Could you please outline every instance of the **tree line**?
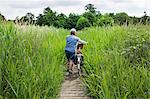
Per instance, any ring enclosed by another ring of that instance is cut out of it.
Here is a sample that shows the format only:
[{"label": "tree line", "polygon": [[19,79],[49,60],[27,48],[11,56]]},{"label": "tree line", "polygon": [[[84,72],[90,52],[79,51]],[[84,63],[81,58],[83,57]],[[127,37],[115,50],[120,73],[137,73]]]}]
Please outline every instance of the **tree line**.
[{"label": "tree line", "polygon": [[[66,14],[61,13],[59,14],[51,9],[50,7],[46,7],[43,12],[44,13],[40,14],[36,17],[32,13],[28,13],[24,16],[20,18],[18,17],[17,16],[15,20],[13,20],[16,23],[18,23],[22,25],[25,24],[35,24],[41,26],[46,26],[44,25],[51,26],[55,26],[53,27],[68,29],[75,28],[79,30],[80,30],[86,27],[95,26],[104,26],[120,25],[137,24],[150,24],[150,16],[147,15],[145,11],[144,14],[142,17],[135,17],[130,16],[126,13],[125,12],[115,13],[117,14],[111,13],[107,13],[102,15],[100,11],[96,11],[96,9],[94,5],[92,4],[87,4],[85,7],[85,11],[84,13],[80,15],[72,13],[69,14],[69,16],[64,15]],[[0,16],[0,20],[6,20],[4,16],[1,13]],[[12,20],[10,20],[8,21],[12,21]]]}]

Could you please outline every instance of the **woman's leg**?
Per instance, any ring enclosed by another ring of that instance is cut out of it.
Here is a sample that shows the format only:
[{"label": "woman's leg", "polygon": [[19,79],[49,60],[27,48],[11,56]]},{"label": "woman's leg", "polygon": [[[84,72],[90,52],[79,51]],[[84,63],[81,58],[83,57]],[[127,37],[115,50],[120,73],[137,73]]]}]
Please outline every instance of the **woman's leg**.
[{"label": "woman's leg", "polygon": [[72,70],[74,63],[71,59],[69,62],[69,72],[72,72]]}]

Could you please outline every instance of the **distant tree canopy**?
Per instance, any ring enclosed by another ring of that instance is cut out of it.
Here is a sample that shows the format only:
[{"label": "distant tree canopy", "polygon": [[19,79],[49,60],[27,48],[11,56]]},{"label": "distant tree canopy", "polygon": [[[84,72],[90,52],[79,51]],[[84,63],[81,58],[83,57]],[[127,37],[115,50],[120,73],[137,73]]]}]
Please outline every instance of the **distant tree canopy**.
[{"label": "distant tree canopy", "polygon": [[[49,7],[46,7],[43,11],[43,13],[38,15],[35,19],[35,17],[32,13],[28,13],[24,16],[19,19],[19,17],[16,17],[15,21],[13,20],[14,22],[24,24],[24,23],[31,24],[35,24],[41,26],[47,25],[48,26],[54,26],[54,27],[67,29],[76,28],[79,30],[80,30],[86,27],[93,26],[105,26],[120,25],[137,24],[150,24],[150,15],[149,17],[145,11],[144,14],[142,17],[133,17],[128,15],[127,13],[123,12],[118,13],[114,14],[114,13],[101,14],[101,12],[99,11],[97,11],[96,6],[95,8],[94,4],[88,4],[83,8],[85,8],[85,12],[80,15],[72,13],[70,13],[67,17],[65,14],[61,13],[59,14],[54,11]],[[6,20],[5,18],[1,13],[0,16],[0,20]]]},{"label": "distant tree canopy", "polygon": [[72,13],[70,13],[68,19],[67,17],[64,25],[64,28],[67,29],[75,28],[78,20],[79,20],[80,16]]},{"label": "distant tree canopy", "polygon": [[60,15],[59,13],[56,17],[56,19],[54,23],[54,26],[58,28],[63,28],[64,27],[67,16],[62,13]]},{"label": "distant tree canopy", "polygon": [[44,17],[42,14],[39,14],[38,18],[37,16],[36,24],[40,25],[40,26],[44,25],[44,20],[45,22]]},{"label": "distant tree canopy", "polygon": [[34,22],[34,14],[30,13],[27,13],[25,16],[21,17],[20,21],[22,22],[26,22],[26,23],[30,24]]},{"label": "distant tree canopy", "polygon": [[56,19],[56,12],[53,11],[48,7],[44,9],[44,13],[43,17],[44,21],[44,25],[48,25],[49,26],[54,25],[54,23]]},{"label": "distant tree canopy", "polygon": [[48,7],[44,9],[43,14],[40,14],[37,18],[36,24],[40,25],[40,26],[44,25],[48,25],[49,26],[54,25],[54,21],[57,20],[56,12],[53,11],[49,8],[51,7]]},{"label": "distant tree canopy", "polygon": [[146,15],[141,18],[133,17],[128,16],[128,14],[124,12],[121,12],[116,14],[112,13],[108,13],[103,15],[99,12],[101,11],[96,11],[96,7],[92,4],[88,4],[84,6],[86,7],[85,8],[86,12],[82,13],[84,14],[79,15],[72,13],[69,14],[69,16],[64,15],[66,14],[60,13],[62,14],[57,14],[57,13],[53,11],[48,7],[44,9],[43,14],[39,14],[38,18],[37,16],[36,24],[41,26],[43,25],[54,26],[58,28],[63,28],[67,29],[76,28],[79,30],[80,30],[86,27],[93,26],[106,26],[111,25],[111,26],[115,24],[122,25],[126,24],[127,26],[129,23],[136,24],[139,22],[143,23],[143,24],[148,22],[149,20],[149,16],[146,16]]}]

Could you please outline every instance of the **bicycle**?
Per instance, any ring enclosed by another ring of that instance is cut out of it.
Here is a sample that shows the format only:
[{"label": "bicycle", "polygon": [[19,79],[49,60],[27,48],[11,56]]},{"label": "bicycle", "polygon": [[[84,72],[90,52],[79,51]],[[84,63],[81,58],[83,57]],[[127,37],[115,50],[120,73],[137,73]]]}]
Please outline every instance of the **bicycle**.
[{"label": "bicycle", "polygon": [[77,71],[79,76],[83,75],[82,74],[82,68],[84,64],[84,57],[81,51],[82,48],[83,50],[83,44],[78,44],[77,46],[77,50],[75,56],[76,56],[75,63],[76,67],[77,65]]},{"label": "bicycle", "polygon": [[78,75],[81,76],[82,72],[82,68],[84,63],[83,60],[84,62],[84,58],[82,54],[76,54],[77,62]]}]

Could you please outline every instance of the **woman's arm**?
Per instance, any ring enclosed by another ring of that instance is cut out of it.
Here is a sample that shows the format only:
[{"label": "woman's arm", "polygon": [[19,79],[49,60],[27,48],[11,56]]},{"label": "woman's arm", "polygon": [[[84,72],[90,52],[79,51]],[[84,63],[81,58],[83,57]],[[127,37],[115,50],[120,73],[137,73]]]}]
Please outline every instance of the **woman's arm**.
[{"label": "woman's arm", "polygon": [[84,44],[86,44],[89,43],[83,40],[79,39],[79,43]]}]

